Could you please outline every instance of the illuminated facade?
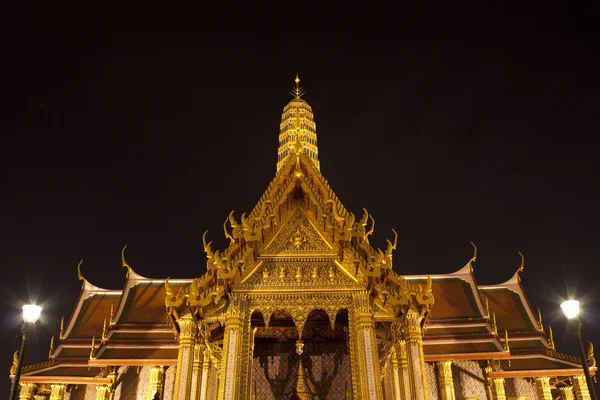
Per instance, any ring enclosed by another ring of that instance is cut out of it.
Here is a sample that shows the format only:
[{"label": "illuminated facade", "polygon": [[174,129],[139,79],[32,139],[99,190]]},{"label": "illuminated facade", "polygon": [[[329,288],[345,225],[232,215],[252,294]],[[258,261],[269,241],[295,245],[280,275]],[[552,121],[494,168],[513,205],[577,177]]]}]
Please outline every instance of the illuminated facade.
[{"label": "illuminated facade", "polygon": [[[151,279],[136,274],[122,256],[122,263],[128,274],[123,290],[105,290],[92,285],[80,274],[82,292],[70,318],[61,324],[58,339],[51,344],[48,361],[25,367],[21,380],[20,399],[123,400],[344,399],[387,400],[524,399],[589,399],[579,359],[555,351],[551,330],[544,327],[540,314],[533,313],[520,282],[521,266],[509,281],[493,286],[477,285],[474,274],[476,251],[464,267],[450,274],[401,276],[392,268],[396,237],[389,238],[385,249],[374,248],[369,240],[374,230],[374,218],[364,209],[359,219],[343,205],[319,170],[315,119],[309,105],[303,99],[297,79],[291,102],[284,108],[280,130],[277,173],[254,208],[237,219],[232,211],[222,228],[230,244],[223,250],[213,249],[206,233],[203,238],[207,261],[205,274],[194,279]],[[590,353],[591,370],[595,373],[595,361]]]}]

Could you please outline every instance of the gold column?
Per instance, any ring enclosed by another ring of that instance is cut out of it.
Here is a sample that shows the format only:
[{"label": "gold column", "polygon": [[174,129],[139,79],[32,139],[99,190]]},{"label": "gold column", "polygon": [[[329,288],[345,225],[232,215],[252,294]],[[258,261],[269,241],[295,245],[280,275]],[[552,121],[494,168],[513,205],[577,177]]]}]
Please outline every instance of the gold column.
[{"label": "gold column", "polygon": [[590,400],[590,396],[586,381],[585,375],[576,375],[572,377],[573,386],[577,400]]},{"label": "gold column", "polygon": [[492,378],[491,381],[492,388],[492,392],[494,399],[495,400],[506,400],[505,388],[504,383],[504,378]]},{"label": "gold column", "polygon": [[352,386],[359,392],[355,394],[354,398],[364,400],[379,400],[383,398],[380,382],[380,370],[379,359],[376,347],[376,342],[374,330],[374,321],[369,302],[368,294],[364,293],[353,294],[354,307],[352,311],[353,317],[353,329],[350,330],[350,337],[351,345],[355,354],[355,362],[359,364],[351,367],[357,367],[357,374],[359,381]]},{"label": "gold column", "polygon": [[95,400],[109,400],[110,388],[108,385],[99,385],[97,386],[96,387],[96,395]]},{"label": "gold column", "polygon": [[395,347],[393,347],[391,357],[391,370],[393,390],[394,396],[394,400],[402,400],[401,390],[401,386],[399,372],[399,366],[397,354]]},{"label": "gold column", "polygon": [[570,386],[563,386],[559,388],[561,394],[561,398],[564,400],[574,400],[573,392],[573,388]]},{"label": "gold column", "polygon": [[441,400],[455,400],[455,390],[453,382],[452,371],[452,361],[448,360],[446,361],[440,361],[436,363],[439,387],[439,394]]},{"label": "gold column", "polygon": [[219,377],[218,400],[231,400],[238,399],[246,393],[246,388],[241,386],[241,377],[244,372],[245,357],[242,349],[245,330],[243,324],[243,310],[245,305],[245,301],[243,297],[233,295],[227,311],[223,344],[223,352]]},{"label": "gold column", "polygon": [[194,355],[192,369],[192,379],[191,384],[190,399],[196,399],[198,395],[201,378],[202,371],[201,370],[204,352],[203,349],[204,343],[196,343],[194,347]]},{"label": "gold column", "polygon": [[51,391],[50,400],[63,400],[66,386],[63,384],[51,384]]},{"label": "gold column", "polygon": [[163,398],[162,387],[163,389],[164,369],[162,366],[156,366],[151,368],[150,373],[150,382],[148,394],[148,400],[153,400],[156,393],[159,392],[159,398],[161,399]]},{"label": "gold column", "polygon": [[179,348],[177,365],[173,400],[190,400],[191,375],[192,373],[193,351],[197,328],[193,317],[188,311],[177,321],[180,329],[179,336]]},{"label": "gold column", "polygon": [[208,353],[204,351],[203,358],[202,369],[202,373],[200,387],[200,393],[199,400],[207,400],[208,379],[210,363],[210,359]]},{"label": "gold column", "polygon": [[408,360],[407,351],[407,344],[406,340],[400,340],[397,346],[397,356],[399,360],[399,371],[401,391],[403,395],[403,399],[411,399],[413,391],[411,389],[411,380]]},{"label": "gold column", "polygon": [[29,400],[33,399],[35,388],[36,390],[36,384],[32,383],[21,383],[20,386],[19,400]]},{"label": "gold column", "polygon": [[413,392],[413,399],[418,400],[428,400],[428,392],[423,351],[422,340],[423,332],[422,334],[421,324],[423,317],[418,313],[413,311],[409,311],[406,316],[408,332],[407,351],[408,365],[411,382],[411,388]]},{"label": "gold column", "polygon": [[538,394],[538,398],[541,400],[553,400],[550,385],[550,377],[536,377],[535,380]]}]

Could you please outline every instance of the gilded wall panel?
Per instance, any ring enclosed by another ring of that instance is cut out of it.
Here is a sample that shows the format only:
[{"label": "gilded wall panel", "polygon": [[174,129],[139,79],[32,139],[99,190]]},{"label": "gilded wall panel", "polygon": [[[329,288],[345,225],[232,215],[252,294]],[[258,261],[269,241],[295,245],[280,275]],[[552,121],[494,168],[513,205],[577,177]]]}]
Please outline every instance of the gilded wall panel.
[{"label": "gilded wall panel", "polygon": [[[425,367],[427,382],[429,396],[429,400],[439,400],[439,389],[436,369],[434,363],[425,363]],[[486,399],[481,399],[484,400]]]},{"label": "gilded wall panel", "polygon": [[384,399],[393,399],[393,386],[392,375],[391,362],[388,362],[385,367],[381,372],[382,376],[382,380]]},{"label": "gilded wall panel", "polygon": [[474,361],[461,360],[453,361],[452,369],[453,379],[455,390],[456,400],[461,400],[470,397],[476,397],[479,399],[486,399],[487,397],[485,385],[485,380],[483,376],[483,371],[478,362]]},{"label": "gilded wall panel", "polygon": [[119,395],[119,400],[136,400],[141,398],[137,395],[140,378],[140,375],[142,368],[134,367],[126,367],[121,377],[121,383],[117,386],[117,390],[120,390]]},{"label": "gilded wall panel", "polygon": [[150,389],[150,376],[152,367],[148,366],[144,366],[139,370],[138,379],[138,385],[136,391],[136,397],[127,397],[127,399],[147,400],[148,396],[148,393]]},{"label": "gilded wall panel", "polygon": [[218,393],[218,370],[211,364],[211,365],[209,369],[208,386],[207,395],[207,399],[217,399]]},{"label": "gilded wall panel", "polygon": [[165,372],[164,381],[163,400],[172,400],[174,392],[174,386],[176,371],[176,366],[170,366]]},{"label": "gilded wall panel", "polygon": [[521,378],[517,378],[513,379],[505,379],[505,391],[507,397],[527,397],[528,400],[537,400],[539,398],[535,382],[529,382],[525,379]]}]

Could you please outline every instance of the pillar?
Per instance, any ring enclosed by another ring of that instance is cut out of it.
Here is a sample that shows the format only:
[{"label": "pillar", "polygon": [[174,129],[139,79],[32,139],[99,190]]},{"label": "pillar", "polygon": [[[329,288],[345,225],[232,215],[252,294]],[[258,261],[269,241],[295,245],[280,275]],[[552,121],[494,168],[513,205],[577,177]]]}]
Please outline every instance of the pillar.
[{"label": "pillar", "polygon": [[406,320],[408,332],[407,349],[407,355],[409,372],[414,400],[428,400],[428,392],[425,367],[422,340],[423,334],[421,324],[423,317],[418,313],[411,310],[406,314]]},{"label": "pillar", "polygon": [[493,397],[494,400],[506,400],[505,388],[504,383],[505,383],[504,378],[492,378],[491,381],[491,386]]},{"label": "pillar", "polygon": [[563,386],[559,388],[561,394],[561,398],[564,400],[574,400],[573,392],[573,388],[570,386]]},{"label": "pillar", "polygon": [[200,393],[199,400],[207,400],[208,379],[210,363],[210,359],[208,353],[205,351],[203,355],[202,372],[200,386]]},{"label": "pillar", "polygon": [[553,399],[550,386],[550,377],[537,377],[535,378],[538,395],[539,400],[551,400]]},{"label": "pillar", "polygon": [[95,400],[109,400],[110,391],[110,387],[107,385],[100,385],[96,386],[96,395]]},{"label": "pillar", "polygon": [[192,369],[192,379],[191,386],[190,399],[197,399],[200,387],[202,370],[201,371],[204,351],[203,352],[204,343],[196,343],[194,347],[194,355]]},{"label": "pillar", "polygon": [[411,380],[407,352],[407,344],[406,340],[400,340],[396,347],[396,352],[398,360],[399,366],[399,379],[402,396],[401,399],[406,400],[412,399],[413,394],[413,390],[411,388]]},{"label": "pillar", "polygon": [[395,347],[393,347],[391,357],[391,374],[393,390],[393,400],[400,400],[402,399],[400,379],[399,370],[399,364],[397,354]]},{"label": "pillar", "polygon": [[36,384],[32,383],[21,383],[20,386],[19,400],[32,400],[34,396],[34,392],[36,388]]},{"label": "pillar", "polygon": [[436,363],[439,388],[439,394],[440,400],[455,400],[455,392],[452,374],[452,361],[449,360],[445,361],[440,361]]},{"label": "pillar", "polygon": [[218,400],[232,400],[244,397],[247,391],[243,377],[247,367],[247,362],[243,348],[248,345],[249,317],[244,319],[245,303],[245,296],[233,295],[230,302],[227,312],[226,317],[222,357],[219,376]]},{"label": "pillar", "polygon": [[573,387],[577,400],[590,400],[590,396],[586,381],[585,375],[576,375],[572,377]]},{"label": "pillar", "polygon": [[188,311],[177,321],[180,329],[179,334],[179,348],[174,391],[173,400],[190,400],[191,379],[194,348],[197,327],[193,317]]},{"label": "pillar", "polygon": [[153,400],[156,394],[159,393],[159,398],[162,399],[163,397],[162,389],[163,391],[164,369],[162,366],[156,366],[151,368],[150,373],[150,381],[148,395],[147,400]]},{"label": "pillar", "polygon": [[66,386],[63,384],[51,384],[51,392],[50,399],[48,400],[63,400]]},{"label": "pillar", "polygon": [[358,382],[353,381],[354,395],[354,399],[369,400],[381,400],[383,397],[380,383],[380,369],[379,358],[376,346],[376,342],[374,328],[374,321],[367,293],[357,293],[353,295],[353,308],[350,313],[352,319],[349,339],[351,347],[351,351],[354,355],[354,360],[352,368],[357,372],[352,375],[357,378]]}]

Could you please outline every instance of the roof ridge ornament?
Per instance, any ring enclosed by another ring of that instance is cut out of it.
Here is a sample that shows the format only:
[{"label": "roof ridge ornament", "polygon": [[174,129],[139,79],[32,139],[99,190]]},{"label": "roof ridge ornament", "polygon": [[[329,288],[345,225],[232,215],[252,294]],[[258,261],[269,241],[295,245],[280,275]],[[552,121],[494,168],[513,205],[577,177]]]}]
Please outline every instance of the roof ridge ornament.
[{"label": "roof ridge ornament", "polygon": [[469,261],[469,264],[476,262],[477,258],[477,248],[474,242],[472,241],[470,242],[473,248],[473,255]]},{"label": "roof ridge ornament", "polygon": [[548,329],[548,333],[549,331],[548,338],[548,340],[547,338],[549,344],[553,350],[556,350],[555,345],[552,328],[549,324]]},{"label": "roof ridge ornament", "polygon": [[128,278],[132,269],[128,263],[126,262],[125,255],[125,251],[127,247],[127,244],[125,244],[125,245],[122,249],[121,253],[122,263],[122,267],[126,268],[127,270],[126,274],[126,278]]},{"label": "roof ridge ornament", "polygon": [[518,282],[522,282],[521,281],[519,273],[522,273],[524,270],[524,256],[519,250],[518,253],[519,254],[521,258],[521,262],[515,274],[517,276],[518,280]]},{"label": "roof ridge ornament", "polygon": [[87,281],[86,278],[82,275],[81,270],[81,266],[83,262],[83,259],[81,259],[77,266],[78,280],[84,282],[84,285]]}]

